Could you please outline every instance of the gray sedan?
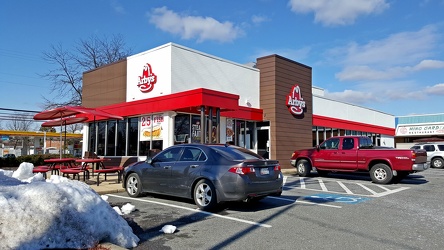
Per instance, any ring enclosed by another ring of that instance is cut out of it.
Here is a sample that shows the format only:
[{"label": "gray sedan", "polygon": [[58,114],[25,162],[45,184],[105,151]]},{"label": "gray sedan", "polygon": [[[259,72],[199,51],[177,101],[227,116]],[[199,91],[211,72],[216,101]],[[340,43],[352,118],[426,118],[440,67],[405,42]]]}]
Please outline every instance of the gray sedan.
[{"label": "gray sedan", "polygon": [[194,199],[197,206],[203,210],[211,210],[219,203],[229,201],[245,201],[258,200],[269,195],[280,196],[282,192],[283,178],[279,162],[275,160],[268,160],[247,149],[226,144],[180,144],[165,149],[152,158],[148,157],[146,161],[137,162],[127,167],[123,172],[123,186],[130,197],[137,197],[147,192]]}]

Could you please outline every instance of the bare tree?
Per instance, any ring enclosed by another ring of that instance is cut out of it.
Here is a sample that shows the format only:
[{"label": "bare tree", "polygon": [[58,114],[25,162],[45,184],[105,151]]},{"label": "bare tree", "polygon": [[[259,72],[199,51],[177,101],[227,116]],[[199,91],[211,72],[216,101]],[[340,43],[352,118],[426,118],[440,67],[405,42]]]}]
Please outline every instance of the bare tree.
[{"label": "bare tree", "polygon": [[[30,131],[34,130],[35,126],[34,121],[28,115],[21,113],[16,113],[13,115],[11,115],[11,119],[9,123],[7,123],[7,128],[8,130],[17,131]],[[22,147],[22,151],[23,149],[26,153],[29,145],[29,137],[23,136],[14,136],[11,142],[14,143],[14,149],[16,149],[20,144]]]},{"label": "bare tree", "polygon": [[108,64],[124,59],[131,54],[131,50],[127,49],[124,41],[121,35],[115,35],[109,39],[106,37],[100,38],[93,36],[85,40],[80,40],[72,51],[66,49],[60,44],[56,46],[52,44],[50,52],[44,52],[43,56],[45,60],[54,65],[54,68],[42,76],[51,82],[50,94],[55,94],[54,98],[50,99],[43,97],[45,101],[44,108],[48,109],[60,106],[71,105],[81,105],[82,101],[82,80],[83,72],[91,70],[99,67]]},{"label": "bare tree", "polygon": [[20,113],[14,113],[16,114],[12,115],[9,123],[7,123],[7,128],[8,130],[17,131],[30,131],[34,130],[34,120],[28,115]]}]

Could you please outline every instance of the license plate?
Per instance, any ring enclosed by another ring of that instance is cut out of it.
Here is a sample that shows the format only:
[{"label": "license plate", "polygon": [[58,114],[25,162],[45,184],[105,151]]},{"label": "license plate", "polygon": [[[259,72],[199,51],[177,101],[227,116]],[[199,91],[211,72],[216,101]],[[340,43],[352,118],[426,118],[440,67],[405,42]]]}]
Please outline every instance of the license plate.
[{"label": "license plate", "polygon": [[262,175],[268,175],[269,173],[269,169],[267,168],[261,168],[260,173]]}]

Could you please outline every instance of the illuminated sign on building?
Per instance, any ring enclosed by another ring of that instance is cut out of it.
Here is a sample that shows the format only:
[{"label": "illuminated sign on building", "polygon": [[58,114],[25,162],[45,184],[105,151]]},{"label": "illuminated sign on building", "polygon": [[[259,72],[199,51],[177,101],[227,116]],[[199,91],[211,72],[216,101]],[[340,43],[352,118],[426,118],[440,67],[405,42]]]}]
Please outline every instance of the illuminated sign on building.
[{"label": "illuminated sign on building", "polygon": [[294,85],[291,90],[289,95],[287,96],[286,100],[286,104],[290,113],[294,115],[301,115],[304,111],[306,104],[302,97],[301,91],[299,85]]}]

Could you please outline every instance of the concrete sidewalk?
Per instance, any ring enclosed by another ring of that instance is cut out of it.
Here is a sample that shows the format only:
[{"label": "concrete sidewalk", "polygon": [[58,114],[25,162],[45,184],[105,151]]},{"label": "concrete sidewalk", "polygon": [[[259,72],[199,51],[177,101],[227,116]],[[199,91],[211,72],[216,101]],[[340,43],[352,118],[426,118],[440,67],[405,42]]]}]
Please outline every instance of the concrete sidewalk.
[{"label": "concrete sidewalk", "polygon": [[[99,180],[99,184],[97,187],[97,177],[95,173],[94,176],[91,175],[89,180],[86,180],[85,183],[87,184],[100,195],[114,193],[123,192],[125,191],[122,186],[122,182],[118,183],[118,178],[117,174],[107,174],[106,181],[105,179],[105,175],[101,173]],[[80,178],[82,182],[82,175]]]}]

